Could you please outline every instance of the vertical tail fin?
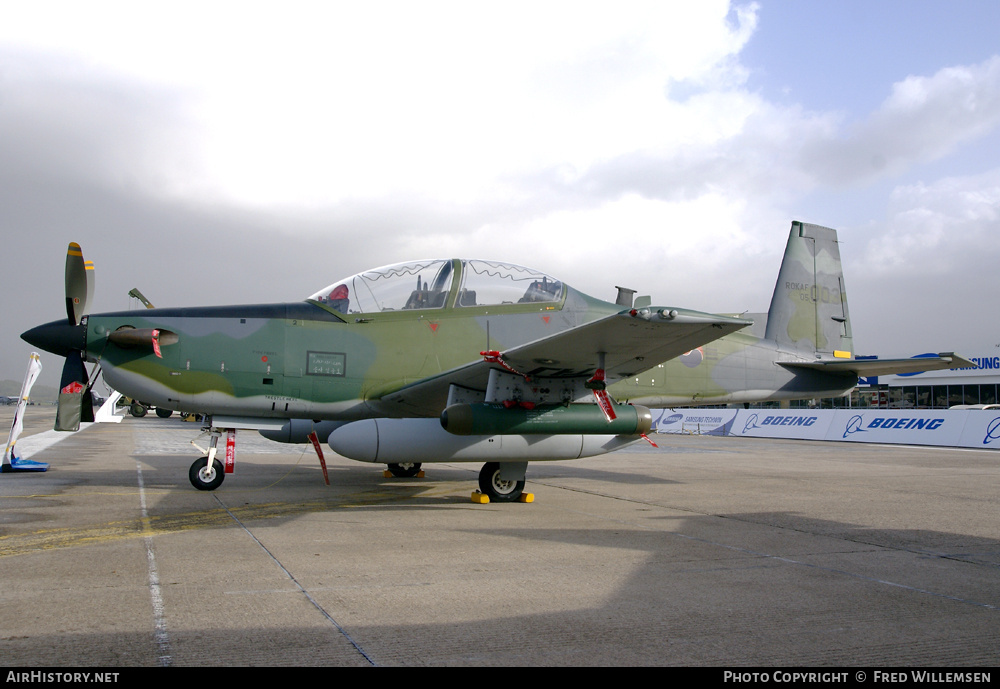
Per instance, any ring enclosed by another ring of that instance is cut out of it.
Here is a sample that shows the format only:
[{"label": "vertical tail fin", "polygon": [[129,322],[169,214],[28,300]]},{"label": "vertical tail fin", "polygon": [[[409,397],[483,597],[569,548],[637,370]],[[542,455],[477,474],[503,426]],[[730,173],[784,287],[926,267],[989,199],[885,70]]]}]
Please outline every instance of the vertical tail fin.
[{"label": "vertical tail fin", "polygon": [[815,225],[793,221],[769,311],[766,329],[766,338],[796,349],[841,357],[850,357],[853,350],[852,335],[836,230]]}]

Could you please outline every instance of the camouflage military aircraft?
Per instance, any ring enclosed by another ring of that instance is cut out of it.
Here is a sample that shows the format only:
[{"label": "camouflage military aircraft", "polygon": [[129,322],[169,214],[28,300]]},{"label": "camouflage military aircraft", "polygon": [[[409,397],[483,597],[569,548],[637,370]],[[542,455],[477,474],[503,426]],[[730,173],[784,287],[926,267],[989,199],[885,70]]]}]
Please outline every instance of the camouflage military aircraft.
[{"label": "camouflage military aircraft", "polygon": [[[382,267],[347,277],[296,303],[178,308],[87,314],[94,272],[76,243],[69,245],[66,272],[67,319],[36,327],[21,336],[38,347],[65,357],[57,427],[72,428],[92,417],[85,360],[99,365],[108,384],[126,395],[163,408],[206,413],[211,448],[190,467],[189,478],[197,489],[214,490],[232,468],[234,429],[254,429],[271,439],[294,443],[313,442],[322,461],[321,439],[339,454],[360,461],[386,464],[394,476],[414,475],[425,462],[484,462],[479,481],[482,492],[494,501],[517,500],[522,494],[528,461],[591,457],[641,441],[652,425],[649,407],[783,400],[845,394],[864,376],[972,365],[950,353],[917,360],[857,360],[852,357],[852,334],[835,230],[794,221],[768,314],[748,316],[710,314],[671,306],[654,306],[621,287],[616,304],[594,299],[541,272],[505,262],[453,259],[415,261]],[[228,436],[225,466],[216,456],[223,432]]]}]

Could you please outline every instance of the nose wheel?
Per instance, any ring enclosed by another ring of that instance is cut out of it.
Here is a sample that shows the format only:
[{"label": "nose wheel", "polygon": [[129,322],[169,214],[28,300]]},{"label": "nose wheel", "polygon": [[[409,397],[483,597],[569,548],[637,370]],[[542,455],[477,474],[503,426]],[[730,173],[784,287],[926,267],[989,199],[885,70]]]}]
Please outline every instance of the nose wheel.
[{"label": "nose wheel", "polygon": [[214,490],[222,484],[225,477],[223,464],[218,460],[214,460],[211,467],[208,466],[208,456],[200,458],[193,463],[189,470],[189,478],[193,486],[199,490],[208,491]]}]

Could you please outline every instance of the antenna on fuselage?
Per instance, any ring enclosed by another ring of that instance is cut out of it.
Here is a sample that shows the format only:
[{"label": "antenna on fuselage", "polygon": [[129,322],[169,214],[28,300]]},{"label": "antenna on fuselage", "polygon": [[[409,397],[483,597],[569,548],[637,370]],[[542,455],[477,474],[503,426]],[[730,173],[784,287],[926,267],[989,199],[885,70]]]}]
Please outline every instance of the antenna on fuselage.
[{"label": "antenna on fuselage", "polygon": [[615,304],[631,308],[633,305],[633,300],[636,290],[619,286],[615,286],[618,292]]},{"label": "antenna on fuselage", "polygon": [[154,308],[153,304],[148,301],[141,292],[136,288],[134,288],[128,292],[128,296],[129,296],[138,300],[148,309]]}]

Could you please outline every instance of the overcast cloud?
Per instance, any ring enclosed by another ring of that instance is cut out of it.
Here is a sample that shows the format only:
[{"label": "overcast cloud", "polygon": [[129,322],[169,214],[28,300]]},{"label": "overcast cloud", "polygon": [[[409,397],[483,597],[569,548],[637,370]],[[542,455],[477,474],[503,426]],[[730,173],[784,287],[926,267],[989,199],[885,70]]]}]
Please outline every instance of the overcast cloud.
[{"label": "overcast cloud", "polygon": [[[725,312],[766,309],[791,220],[831,225],[840,231],[858,353],[905,355],[947,348],[976,354],[1000,342],[995,325],[982,318],[982,296],[995,293],[1000,201],[1000,54],[986,41],[974,61],[948,62],[948,33],[988,4],[958,4],[952,26],[939,19],[941,65],[863,87],[885,94],[876,108],[846,100],[834,108],[788,96],[765,79],[781,60],[795,59],[777,45],[744,55],[780,7],[764,0],[751,4],[664,2],[643,3],[374,3],[8,3],[0,30],[0,212],[5,288],[0,378],[21,379],[30,349],[18,333],[61,316],[65,245],[77,240],[97,269],[95,311],[128,308],[127,290],[138,286],[157,306],[298,300],[340,277],[378,265],[418,257],[449,255],[499,258],[534,266],[609,301],[617,283],[653,295],[654,303]],[[829,70],[810,76],[838,89],[835,55]],[[888,32],[885,51],[920,50]],[[43,354],[47,382],[53,383],[62,361]]]}]

